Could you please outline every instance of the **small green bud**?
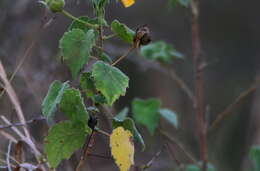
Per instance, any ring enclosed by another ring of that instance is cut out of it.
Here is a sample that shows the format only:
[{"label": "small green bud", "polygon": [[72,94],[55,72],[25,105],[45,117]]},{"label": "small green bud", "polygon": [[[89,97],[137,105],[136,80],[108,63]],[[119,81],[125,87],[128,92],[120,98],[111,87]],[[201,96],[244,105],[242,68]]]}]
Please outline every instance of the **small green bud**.
[{"label": "small green bud", "polygon": [[63,9],[65,5],[65,1],[63,0],[46,0],[46,3],[48,7],[51,11],[55,13],[57,12],[61,12]]}]

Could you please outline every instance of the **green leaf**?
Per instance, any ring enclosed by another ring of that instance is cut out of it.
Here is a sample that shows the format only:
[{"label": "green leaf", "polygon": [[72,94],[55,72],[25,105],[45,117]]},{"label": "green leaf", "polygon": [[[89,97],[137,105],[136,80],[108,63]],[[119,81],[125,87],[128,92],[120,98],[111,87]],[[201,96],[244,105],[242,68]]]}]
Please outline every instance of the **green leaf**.
[{"label": "green leaf", "polygon": [[113,62],[111,58],[105,53],[102,53],[100,57],[101,60],[107,63],[111,64]]},{"label": "green leaf", "polygon": [[160,109],[159,111],[160,115],[170,123],[177,128],[178,128],[178,121],[176,113],[168,109]]},{"label": "green leaf", "polygon": [[161,104],[160,100],[152,98],[147,100],[137,99],[137,98],[133,100],[132,104],[132,108],[133,116],[137,123],[141,124],[147,127],[149,131],[150,134],[153,135],[156,128],[157,128],[159,121],[160,118],[159,111]]},{"label": "green leaf", "polygon": [[142,145],[142,149],[144,152],[145,146],[145,144],[143,139],[141,135],[137,129],[134,122],[131,118],[126,117],[125,119],[121,120],[120,120],[115,117],[112,122],[113,129],[114,129],[121,126],[122,127],[125,129],[129,130],[131,132],[135,139],[136,140]]},{"label": "green leaf", "polygon": [[118,20],[114,20],[111,24],[111,28],[113,32],[117,34],[121,39],[128,43],[133,44],[134,40],[135,32],[129,28],[124,24],[120,23]]},{"label": "green leaf", "polygon": [[95,95],[96,89],[94,83],[93,77],[91,76],[91,72],[85,72],[81,75],[80,84],[80,85],[82,89],[86,94],[89,97],[93,97]]},{"label": "green leaf", "polygon": [[251,160],[253,160],[255,168],[255,171],[260,171],[260,146],[253,145],[250,149],[250,156]]},{"label": "green leaf", "polygon": [[45,117],[46,117],[48,122],[52,122],[54,113],[56,111],[56,107],[60,102],[64,92],[69,86],[68,81],[63,83],[62,82],[55,80],[50,86],[47,94],[43,101],[42,106],[42,112]]},{"label": "green leaf", "polygon": [[95,94],[93,98],[92,99],[95,103],[96,104],[106,104],[107,102],[106,98],[101,94]]},{"label": "green leaf", "polygon": [[70,121],[66,121],[55,125],[49,130],[48,135],[45,139],[45,151],[47,155],[48,162],[50,163],[51,167],[56,168],[63,159],[69,159],[71,155],[72,155],[74,151],[82,147],[85,141],[86,137],[89,133],[84,128],[79,125],[75,125]]},{"label": "green leaf", "polygon": [[109,65],[101,61],[99,61],[92,65],[92,75],[94,79],[97,91],[98,89],[106,99],[107,103],[111,106],[121,95],[125,95],[126,91],[126,89],[128,86],[129,78],[122,72],[117,68]]},{"label": "green leaf", "polygon": [[141,51],[141,55],[145,57],[150,60],[157,60],[165,63],[169,63],[173,61],[175,59],[179,58],[183,58],[183,55],[177,51],[175,50],[173,46],[162,41],[158,41],[156,42],[148,44],[150,45],[142,46]]},{"label": "green leaf", "polygon": [[[79,90],[72,88],[70,88],[66,90],[65,91],[61,101],[60,106],[61,111],[65,113],[73,123],[80,124],[78,123],[83,123],[83,125],[87,125],[87,124],[89,117],[88,113],[85,106],[84,101]],[[91,128],[86,128],[89,129]]]},{"label": "green leaf", "polygon": [[[191,164],[187,166],[186,167],[185,171],[201,171],[200,167],[198,167],[202,165],[202,162],[199,162],[198,165],[192,164]],[[216,171],[215,167],[210,163],[208,163],[207,166],[207,171]]]},{"label": "green leaf", "polygon": [[129,111],[129,109],[130,108],[126,107],[120,111],[115,117],[115,119],[123,121],[126,117]]},{"label": "green leaf", "polygon": [[82,68],[88,61],[91,51],[92,53],[92,48],[95,44],[96,39],[95,37],[94,30],[91,29],[86,32],[88,33],[83,33],[85,32],[80,29],[73,29],[70,31],[65,33],[60,41],[60,45],[59,45],[62,52],[63,57],[65,61],[71,70],[72,76],[75,79]]},{"label": "green leaf", "polygon": [[105,26],[109,26],[108,25],[105,19],[105,6],[108,4],[109,0],[91,0],[93,5],[93,7],[95,10],[96,16],[98,16],[99,25],[100,24]]}]

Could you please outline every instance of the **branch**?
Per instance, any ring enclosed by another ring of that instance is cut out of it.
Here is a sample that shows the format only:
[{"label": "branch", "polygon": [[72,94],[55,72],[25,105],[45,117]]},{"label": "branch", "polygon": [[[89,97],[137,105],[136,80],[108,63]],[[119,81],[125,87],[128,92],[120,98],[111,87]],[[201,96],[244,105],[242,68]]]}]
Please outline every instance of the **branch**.
[{"label": "branch", "polygon": [[90,27],[94,29],[98,29],[99,26],[96,24],[92,24],[79,19],[68,12],[64,10],[63,9],[62,13],[69,18],[71,18],[71,19],[83,24],[88,27]]},{"label": "branch", "polygon": [[10,163],[10,155],[11,149],[12,141],[9,141],[7,155],[6,156],[6,160],[8,171],[12,171]]},{"label": "branch", "polygon": [[92,130],[91,134],[88,139],[88,140],[84,146],[82,151],[84,152],[82,154],[80,160],[76,168],[76,171],[80,171],[84,164],[84,162],[89,153],[89,148],[91,148],[93,144],[94,139],[93,139],[95,135],[95,130]]},{"label": "branch", "polygon": [[232,110],[236,107],[240,105],[243,100],[253,93],[257,88],[257,83],[254,84],[249,88],[240,94],[234,101],[235,102],[233,102],[224,109],[224,111],[218,114],[217,113],[217,117],[216,120],[214,120],[210,128],[209,129],[208,133],[209,133],[216,129],[220,124],[220,122],[227,118],[231,113],[232,115]]},{"label": "branch", "polygon": [[206,171],[207,169],[207,159],[208,161],[207,153],[206,130],[205,119],[204,88],[204,81],[203,76],[204,78],[203,68],[204,64],[201,56],[201,45],[199,29],[199,0],[192,0],[191,2],[192,24],[191,22],[192,38],[192,50],[193,62],[195,74],[195,104],[194,104],[198,129],[199,134],[200,150],[200,158],[203,163],[202,166],[202,171]]},{"label": "branch", "polygon": [[[17,96],[15,92],[8,79],[7,78],[5,70],[0,60],[0,78],[4,84],[4,88],[6,91],[16,111],[18,118],[23,125],[24,123],[23,129],[24,133],[21,133],[17,128],[13,127],[12,127],[14,131],[15,129],[17,134],[18,133],[21,138],[28,144],[34,153],[35,156],[38,162],[40,163],[40,159],[42,156],[42,155],[36,146],[31,138],[31,136],[27,127],[26,126],[26,122],[24,116],[24,114],[21,107]],[[12,124],[7,119],[2,116],[2,120],[4,118],[7,124]],[[41,168],[44,170],[45,170],[43,167]]]},{"label": "branch", "polygon": [[175,138],[171,136],[167,133],[164,131],[160,130],[160,133],[170,140],[170,141],[178,147],[189,160],[191,163],[196,164],[197,162],[195,158],[188,152],[182,144],[178,142]]},{"label": "branch", "polygon": [[113,64],[110,65],[113,66],[114,66],[123,59],[128,56],[133,49],[135,49],[134,45],[133,47],[129,48],[127,52],[116,60]]},{"label": "branch", "polygon": [[143,171],[151,167],[154,162],[160,155],[163,149],[163,146],[152,158],[149,162],[146,162],[148,163],[143,166]]},{"label": "branch", "polygon": [[195,103],[195,99],[192,91],[191,90],[183,80],[179,77],[175,71],[175,70],[172,69],[168,67],[166,67],[168,72],[170,76],[178,85],[190,99],[193,103],[193,104]]},{"label": "branch", "polygon": [[21,123],[16,123],[4,125],[0,125],[0,129],[5,129],[13,127],[22,126],[26,126],[24,125],[30,124],[37,121],[45,120],[45,118],[43,117],[38,117],[40,118],[36,118],[26,121],[25,124]]}]

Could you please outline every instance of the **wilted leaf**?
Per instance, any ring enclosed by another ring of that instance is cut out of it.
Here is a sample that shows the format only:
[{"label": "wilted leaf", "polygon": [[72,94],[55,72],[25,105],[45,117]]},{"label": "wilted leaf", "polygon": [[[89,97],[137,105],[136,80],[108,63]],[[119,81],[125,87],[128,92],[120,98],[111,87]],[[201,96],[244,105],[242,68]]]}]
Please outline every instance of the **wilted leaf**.
[{"label": "wilted leaf", "polygon": [[160,115],[174,126],[177,128],[178,126],[178,121],[176,113],[175,113],[172,111],[168,109],[160,109],[159,111]]},{"label": "wilted leaf", "polygon": [[134,99],[132,103],[132,106],[133,116],[137,123],[139,123],[147,127],[151,135],[153,135],[156,128],[157,128],[159,121],[160,118],[159,111],[161,103],[160,100],[151,98],[151,99],[146,100],[138,99]]},{"label": "wilted leaf", "polygon": [[95,45],[96,37],[94,33],[94,30],[91,29],[87,31],[87,33],[80,29],[73,29],[70,31],[65,33],[60,41],[60,45],[59,45],[65,62],[69,67],[71,71],[73,79],[74,78],[75,79],[82,68],[88,61],[90,54],[92,51],[92,47]]},{"label": "wilted leaf", "polygon": [[135,32],[129,28],[124,24],[120,23],[118,20],[114,20],[111,24],[111,28],[113,32],[117,34],[121,39],[128,43],[133,44],[134,40]]},{"label": "wilted leaf", "polygon": [[59,123],[54,126],[49,130],[48,135],[45,139],[45,153],[46,151],[48,161],[51,166],[51,167],[56,168],[61,161],[61,160],[65,159],[69,159],[73,152],[83,146],[86,137],[89,132],[85,132],[87,131],[80,125],[76,125],[74,124],[70,121],[66,121],[66,122]]},{"label": "wilted leaf", "polygon": [[[89,117],[88,113],[85,106],[84,101],[79,90],[72,88],[70,88],[66,90],[65,91],[61,101],[60,106],[61,111],[65,113],[69,118],[72,122],[77,124],[81,123],[84,125],[86,125],[88,121]],[[89,129],[88,127],[87,129]]]},{"label": "wilted leaf", "polygon": [[134,145],[132,141],[132,135],[130,131],[126,130],[122,127],[116,127],[118,128],[114,129],[110,137],[110,146],[112,155],[117,165],[120,169],[120,171],[128,171],[130,168],[134,163]]},{"label": "wilted leaf", "polygon": [[147,58],[148,59],[153,60],[157,60],[162,62],[169,63],[173,61],[175,59],[179,58],[183,58],[183,55],[176,50],[175,50],[173,46],[162,41],[156,41],[158,42],[151,43],[148,45],[142,47],[141,50],[141,55]]},{"label": "wilted leaf", "polygon": [[54,81],[50,86],[47,94],[43,101],[42,106],[42,112],[45,117],[46,117],[48,122],[51,122],[53,119],[54,112],[56,111],[56,104],[57,106],[60,102],[64,92],[69,86],[68,82],[65,82],[63,83],[59,81]]},{"label": "wilted leaf", "polygon": [[92,65],[92,75],[94,79],[96,88],[98,90],[103,94],[106,99],[107,103],[111,106],[121,95],[125,95],[126,91],[126,89],[128,86],[129,78],[122,72],[117,68],[109,65],[101,61],[99,61]]},{"label": "wilted leaf", "polygon": [[135,140],[137,140],[142,146],[142,150],[146,149],[145,148],[145,144],[143,139],[141,135],[137,129],[134,122],[131,118],[126,117],[123,119],[117,119],[119,118],[117,114],[117,117],[114,118],[112,122],[112,125],[114,129],[118,127],[122,127],[127,130],[129,130],[132,134],[133,135],[134,135]]}]

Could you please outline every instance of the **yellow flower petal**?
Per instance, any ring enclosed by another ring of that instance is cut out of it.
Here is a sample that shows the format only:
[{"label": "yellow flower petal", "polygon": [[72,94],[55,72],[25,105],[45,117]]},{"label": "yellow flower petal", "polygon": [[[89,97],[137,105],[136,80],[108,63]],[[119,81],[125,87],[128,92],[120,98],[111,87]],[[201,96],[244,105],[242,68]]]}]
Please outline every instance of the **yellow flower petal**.
[{"label": "yellow flower petal", "polygon": [[127,7],[125,8],[132,6],[135,2],[135,0],[121,0],[122,4],[123,2],[124,7]]},{"label": "yellow flower petal", "polygon": [[116,127],[118,128],[114,129],[110,137],[110,146],[112,155],[114,159],[120,170],[121,171],[128,171],[130,168],[134,163],[134,145],[132,141],[132,137],[133,137],[130,131],[126,130],[122,127]]}]

